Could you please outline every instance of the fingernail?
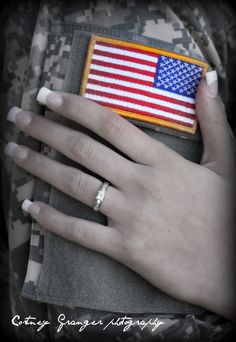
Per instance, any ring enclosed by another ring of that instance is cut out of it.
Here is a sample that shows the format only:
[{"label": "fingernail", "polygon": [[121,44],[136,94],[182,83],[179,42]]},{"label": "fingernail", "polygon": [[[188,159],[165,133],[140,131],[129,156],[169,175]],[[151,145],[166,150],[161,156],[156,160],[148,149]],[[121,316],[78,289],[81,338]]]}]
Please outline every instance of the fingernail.
[{"label": "fingernail", "polygon": [[34,202],[29,201],[31,200],[25,199],[22,204],[22,209],[26,212],[28,212],[29,206]]},{"label": "fingernail", "polygon": [[13,159],[20,162],[26,160],[28,156],[28,150],[24,147],[17,144],[13,142],[10,142],[5,146],[4,153],[10,157],[15,158]]},{"label": "fingernail", "polygon": [[26,128],[30,124],[32,120],[32,114],[31,116],[30,112],[26,112],[21,109],[17,107],[12,107],[14,108],[11,108],[7,116],[7,120],[8,120],[16,124],[18,128],[22,129]]},{"label": "fingernail", "polygon": [[9,142],[5,147],[4,150],[4,154],[10,157],[13,157],[13,151],[16,150],[14,149],[20,145],[17,145],[17,144],[13,142]]},{"label": "fingernail", "polygon": [[54,107],[59,107],[62,105],[63,101],[63,100],[62,96],[55,92],[45,87],[42,87],[39,91],[39,92],[37,96],[37,100],[40,104],[47,105]]},{"label": "fingernail", "polygon": [[9,121],[15,123],[16,121],[16,117],[19,112],[23,110],[22,109],[16,106],[13,106],[9,111],[6,118]]},{"label": "fingernail", "polygon": [[36,203],[29,201],[31,200],[25,199],[22,204],[22,208],[25,212],[29,213],[33,216],[35,216],[39,214],[40,210],[40,206]]},{"label": "fingernail", "polygon": [[218,92],[218,79],[217,74],[215,70],[211,71],[206,73],[206,79],[208,95],[213,98],[215,98],[217,96]]}]

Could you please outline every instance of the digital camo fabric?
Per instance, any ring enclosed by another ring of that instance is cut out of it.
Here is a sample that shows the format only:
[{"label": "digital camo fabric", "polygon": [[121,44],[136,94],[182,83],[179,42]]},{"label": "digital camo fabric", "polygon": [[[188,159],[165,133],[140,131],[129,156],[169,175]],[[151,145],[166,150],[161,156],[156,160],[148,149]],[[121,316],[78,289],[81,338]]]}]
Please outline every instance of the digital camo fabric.
[{"label": "digital camo fabric", "polygon": [[[191,50],[205,57],[212,67],[217,69],[220,80],[220,90],[232,123],[233,98],[230,93],[232,76],[228,77],[228,72],[235,62],[235,37],[234,18],[231,11],[223,2],[219,2],[219,7],[214,4],[202,5],[195,1],[149,1],[145,2],[132,0],[120,1],[106,1],[85,2],[42,1],[39,5],[32,1],[21,2],[10,13],[5,28],[6,46],[2,82],[1,106],[5,116],[9,108],[14,105],[40,113],[40,109],[35,99],[42,80],[46,86],[54,85],[55,89],[60,89],[65,73],[65,68],[69,56],[71,41],[62,36],[56,42],[57,50],[52,41],[49,45],[47,40],[51,21],[59,21],[94,24],[145,35],[156,39],[161,35],[163,40],[173,43],[178,48]],[[53,305],[41,304],[22,297],[21,292],[25,276],[38,277],[34,264],[31,273],[26,275],[29,250],[31,255],[35,256],[36,267],[42,263],[43,249],[43,233],[40,227],[23,214],[21,208],[22,201],[26,198],[33,199],[35,189],[40,189],[40,181],[4,159],[2,179],[5,215],[8,225],[10,252],[10,289],[12,313],[25,317],[30,314],[40,319],[53,320],[62,312],[67,316],[78,321],[98,319],[110,320],[118,315],[75,308],[70,309]],[[117,329],[112,329],[103,334],[103,340],[116,341],[124,340],[131,341],[176,341],[206,341],[221,340],[232,332],[232,324],[223,318],[205,312],[201,317],[164,315],[163,319],[167,321],[160,334],[158,329],[154,332],[147,328],[141,331],[139,327],[134,327],[125,333]],[[56,334],[56,328],[53,324],[36,334],[34,327],[16,328],[19,340],[66,340],[93,340],[94,336],[101,336],[101,329],[92,329],[82,336],[76,329],[64,328],[62,332]],[[54,152],[47,147],[41,148],[40,144],[18,132],[13,126],[2,120],[2,135],[1,148],[11,139],[53,157]],[[48,201],[49,191],[44,186],[42,195]],[[45,114],[50,117],[55,114],[48,112]],[[150,316],[144,316],[146,322]]]}]

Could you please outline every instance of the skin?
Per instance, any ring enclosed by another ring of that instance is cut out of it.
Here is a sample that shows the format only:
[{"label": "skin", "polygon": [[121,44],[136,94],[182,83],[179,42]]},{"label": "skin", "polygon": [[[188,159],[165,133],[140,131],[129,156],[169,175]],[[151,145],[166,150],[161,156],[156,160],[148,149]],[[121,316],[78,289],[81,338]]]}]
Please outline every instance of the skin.
[{"label": "skin", "polygon": [[[154,285],[175,298],[197,305],[231,319],[235,317],[233,280],[235,276],[233,254],[234,245],[233,232],[233,175],[235,168],[234,145],[224,110],[212,87],[207,87],[206,81],[202,80],[199,85],[196,102],[196,111],[204,140],[204,152],[201,165],[190,162],[162,144],[148,136],[126,120],[103,107],[76,95],[64,93],[51,93],[46,100],[47,107],[63,116],[79,123],[102,137],[115,147],[122,155],[85,135],[31,112],[20,111],[16,117],[16,126],[29,135],[45,143],[104,178],[110,182],[106,197],[100,211],[108,217],[108,226],[103,226],[96,223],[65,215],[41,202],[34,202],[29,208],[29,212],[44,228],[69,240],[105,254],[119,261],[139,274]],[[23,146],[17,146],[13,152],[13,161],[21,167],[89,206],[93,207],[96,194],[101,184],[100,180],[76,169],[62,164]]]}]

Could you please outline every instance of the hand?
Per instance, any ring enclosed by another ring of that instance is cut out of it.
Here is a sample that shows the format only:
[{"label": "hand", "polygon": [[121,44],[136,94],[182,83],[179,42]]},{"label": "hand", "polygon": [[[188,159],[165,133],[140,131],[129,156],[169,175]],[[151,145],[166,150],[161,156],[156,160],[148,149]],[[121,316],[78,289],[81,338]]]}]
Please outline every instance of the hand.
[{"label": "hand", "polygon": [[[106,197],[100,211],[108,217],[108,226],[103,226],[96,223],[68,216],[41,202],[35,202],[26,209],[42,227],[65,238],[89,248],[106,254],[124,264],[145,278],[155,286],[176,298],[205,308],[230,318],[234,316],[233,261],[233,211],[231,194],[232,190],[234,163],[233,144],[225,113],[216,95],[216,82],[207,88],[206,80],[202,80],[198,89],[196,109],[204,141],[204,154],[200,165],[188,161],[161,143],[151,138],[126,120],[103,107],[78,96],[65,93],[51,92],[46,96],[41,97],[41,101],[52,110],[86,127],[105,139],[130,159],[128,159],[86,135],[59,124],[33,113],[14,109],[9,112],[8,119],[15,122],[16,126],[31,136],[47,144],[110,182]],[[97,192],[101,184],[100,180],[75,168],[66,166],[28,148],[10,143],[6,148],[6,153],[11,155],[16,164],[82,202],[92,207]]]}]

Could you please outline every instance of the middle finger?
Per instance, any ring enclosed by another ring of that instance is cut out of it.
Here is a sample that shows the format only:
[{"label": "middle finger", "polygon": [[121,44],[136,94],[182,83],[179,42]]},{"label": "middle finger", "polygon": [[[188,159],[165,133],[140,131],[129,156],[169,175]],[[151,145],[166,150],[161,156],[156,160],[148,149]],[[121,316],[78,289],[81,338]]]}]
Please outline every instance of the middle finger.
[{"label": "middle finger", "polygon": [[70,128],[38,115],[32,112],[24,111],[14,106],[8,115],[8,120],[13,121],[19,129],[20,129],[31,136],[45,143],[63,154],[69,158],[79,163],[88,169],[94,172],[118,187],[126,186],[127,175],[130,174],[133,163],[120,155],[106,146],[96,141],[84,133],[76,131]]}]

